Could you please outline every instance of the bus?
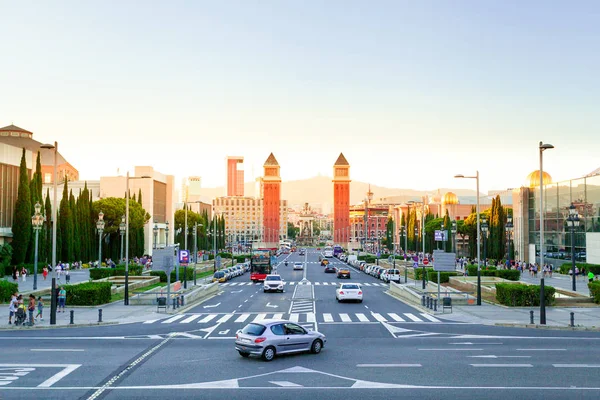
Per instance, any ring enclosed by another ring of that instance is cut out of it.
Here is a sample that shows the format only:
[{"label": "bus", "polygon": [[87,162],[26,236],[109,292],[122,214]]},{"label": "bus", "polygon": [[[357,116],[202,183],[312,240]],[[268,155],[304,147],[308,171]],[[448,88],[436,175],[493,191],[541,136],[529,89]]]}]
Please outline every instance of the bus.
[{"label": "bus", "polygon": [[254,249],[252,252],[250,264],[250,278],[252,282],[264,281],[266,276],[271,273],[271,256],[272,254],[270,249],[260,248],[262,249]]},{"label": "bus", "polygon": [[334,256],[333,249],[331,246],[326,246],[323,251],[324,257],[328,258],[332,258]]},{"label": "bus", "polygon": [[339,245],[334,245],[333,248],[333,256],[337,258],[343,253],[343,248]]}]

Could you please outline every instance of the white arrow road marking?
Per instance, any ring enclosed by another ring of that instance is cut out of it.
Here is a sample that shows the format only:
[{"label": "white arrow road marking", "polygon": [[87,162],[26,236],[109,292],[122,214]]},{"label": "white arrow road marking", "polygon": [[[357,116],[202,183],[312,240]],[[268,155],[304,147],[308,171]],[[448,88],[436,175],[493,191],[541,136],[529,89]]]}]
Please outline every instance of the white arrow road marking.
[{"label": "white arrow road marking", "polygon": [[397,327],[392,325],[385,322],[381,322],[381,323],[394,337],[396,333],[414,332],[414,331],[407,329]]},{"label": "white arrow road marking", "polygon": [[278,386],[285,387],[302,387],[302,385],[297,384],[287,381],[270,381],[268,382]]},{"label": "white arrow road marking", "polygon": [[230,330],[231,329],[226,329],[228,330],[220,331],[218,333],[219,335],[223,335],[227,334]]},{"label": "white arrow road marking", "polygon": [[221,303],[220,302],[214,305],[209,305],[202,307],[205,308],[213,308],[219,306]]},{"label": "white arrow road marking", "polygon": [[[25,372],[28,373],[38,368],[61,368],[61,371],[52,376],[37,386],[41,388],[48,388],[81,366],[81,364],[0,364],[0,368],[4,368],[13,369],[17,373]],[[23,376],[25,374],[20,374]],[[14,373],[11,375],[15,375]]]},{"label": "white arrow road marking", "polygon": [[180,336],[189,338],[194,339],[203,339],[203,337],[184,332],[173,332],[169,334],[172,337]]},{"label": "white arrow road marking", "polygon": [[477,356],[468,356],[466,357],[473,358],[486,358],[490,359],[505,358],[531,358],[531,356],[505,356],[487,355],[479,355]]},{"label": "white arrow road marking", "polygon": [[269,303],[267,303],[266,307],[277,308],[278,308],[278,305],[272,305]]}]

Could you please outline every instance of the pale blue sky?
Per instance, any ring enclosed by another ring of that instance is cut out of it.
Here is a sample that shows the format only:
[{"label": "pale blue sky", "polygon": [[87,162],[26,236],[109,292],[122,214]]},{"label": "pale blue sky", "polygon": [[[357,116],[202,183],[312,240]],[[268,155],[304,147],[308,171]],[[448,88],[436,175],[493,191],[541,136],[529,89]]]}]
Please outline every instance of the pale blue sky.
[{"label": "pale blue sky", "polygon": [[545,153],[545,168],[557,180],[579,177],[600,166],[600,3],[596,1],[236,1],[45,1],[17,2],[0,0],[0,125],[14,124],[33,131],[36,139],[44,142],[59,141],[60,149],[85,179],[96,179],[136,165],[152,165],[160,171],[178,176],[201,175],[205,187],[224,185],[226,155],[244,155],[246,175],[257,174],[271,150],[280,162],[284,181],[331,173],[332,165],[341,150],[351,162],[351,178],[384,186],[423,189],[442,187],[471,187],[474,182],[453,180],[454,173],[470,174],[480,169],[482,190],[519,186],[530,171],[538,168],[537,145],[540,140],[554,144],[556,149]]}]

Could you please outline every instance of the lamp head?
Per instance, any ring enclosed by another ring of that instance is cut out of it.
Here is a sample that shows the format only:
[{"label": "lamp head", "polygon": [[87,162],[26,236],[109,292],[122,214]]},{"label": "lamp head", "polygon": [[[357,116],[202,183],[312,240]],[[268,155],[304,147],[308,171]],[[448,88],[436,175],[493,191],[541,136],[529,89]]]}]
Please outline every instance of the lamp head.
[{"label": "lamp head", "polygon": [[455,178],[462,178],[466,177],[462,174],[458,174],[453,177]]},{"label": "lamp head", "polygon": [[34,207],[35,210],[35,214],[39,214],[41,210],[41,204],[38,202],[37,201]]},{"label": "lamp head", "polygon": [[54,145],[50,144],[42,144],[40,147],[40,148],[45,149],[54,149],[55,147]]},{"label": "lamp head", "polygon": [[540,151],[543,151],[548,149],[552,149],[555,147],[552,144],[544,143],[540,141],[539,146]]}]

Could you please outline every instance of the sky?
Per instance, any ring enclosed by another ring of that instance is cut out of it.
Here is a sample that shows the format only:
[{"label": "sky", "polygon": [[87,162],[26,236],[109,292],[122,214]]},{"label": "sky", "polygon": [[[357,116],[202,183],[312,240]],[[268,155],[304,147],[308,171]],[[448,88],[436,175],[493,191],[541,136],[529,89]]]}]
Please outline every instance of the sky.
[{"label": "sky", "polygon": [[262,174],[262,165],[272,151],[279,161],[283,181],[328,174],[341,151],[351,164],[351,179],[388,187],[430,190],[440,187],[473,188],[473,181],[453,179],[454,174],[474,174],[479,169],[482,191],[519,187],[529,172],[539,168],[538,142],[543,141],[556,147],[544,153],[544,169],[557,181],[580,177],[600,167],[600,23],[600,2],[592,1],[571,2],[494,0],[452,1],[255,0],[191,1],[41,1],[19,2],[0,0],[0,127],[13,123],[34,133],[34,139],[43,142],[58,141],[61,153],[79,170],[81,179],[94,180],[145,165],[178,178],[201,175],[204,188],[225,185],[227,155],[244,155],[247,181]]}]

